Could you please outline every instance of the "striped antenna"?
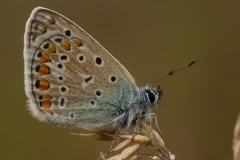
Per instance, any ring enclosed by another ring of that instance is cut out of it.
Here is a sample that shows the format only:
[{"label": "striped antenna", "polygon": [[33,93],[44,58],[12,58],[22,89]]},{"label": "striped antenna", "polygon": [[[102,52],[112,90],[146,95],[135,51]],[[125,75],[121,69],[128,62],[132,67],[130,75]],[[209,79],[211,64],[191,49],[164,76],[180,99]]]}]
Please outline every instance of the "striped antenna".
[{"label": "striped antenna", "polygon": [[188,63],[184,65],[172,70],[167,73],[166,73],[158,78],[154,80],[150,86],[152,86],[158,82],[160,80],[173,75],[175,73],[184,69],[188,68],[197,62],[195,61],[197,60],[193,60]]}]

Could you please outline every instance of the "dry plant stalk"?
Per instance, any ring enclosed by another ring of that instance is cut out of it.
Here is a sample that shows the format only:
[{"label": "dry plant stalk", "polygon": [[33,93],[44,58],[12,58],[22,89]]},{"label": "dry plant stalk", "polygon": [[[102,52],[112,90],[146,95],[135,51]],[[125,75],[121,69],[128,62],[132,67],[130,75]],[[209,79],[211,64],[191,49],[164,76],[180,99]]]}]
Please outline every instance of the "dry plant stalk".
[{"label": "dry plant stalk", "polygon": [[239,113],[238,117],[235,127],[234,131],[233,144],[233,154],[234,160],[240,160],[240,115]]},{"label": "dry plant stalk", "polygon": [[83,134],[76,134],[83,136],[94,137],[98,139],[105,140],[115,139],[114,142],[114,147],[107,153],[103,155],[103,153],[99,159],[106,160],[138,160],[142,159],[159,160],[173,160],[175,159],[175,155],[174,155],[165,147],[164,142],[162,138],[158,132],[153,129],[149,127],[149,125],[142,123],[141,128],[142,129],[137,130],[135,136],[131,135],[111,135],[103,133]]},{"label": "dry plant stalk", "polygon": [[[132,160],[147,159],[151,159],[156,160],[154,159],[165,160],[174,160],[175,156],[165,147],[162,137],[160,136],[158,132],[151,128],[147,125],[143,123],[141,128],[137,131],[135,136],[131,135],[118,135],[117,138],[118,138],[116,146],[111,150],[109,154],[110,158],[104,158],[107,160]],[[143,153],[143,152],[147,152],[148,153]]]}]

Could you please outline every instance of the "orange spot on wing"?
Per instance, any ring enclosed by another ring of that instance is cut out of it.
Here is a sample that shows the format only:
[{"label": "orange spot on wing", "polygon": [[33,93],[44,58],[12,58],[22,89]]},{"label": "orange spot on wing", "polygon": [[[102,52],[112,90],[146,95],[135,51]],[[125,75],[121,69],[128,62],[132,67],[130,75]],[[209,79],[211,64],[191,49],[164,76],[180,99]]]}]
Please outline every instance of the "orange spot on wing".
[{"label": "orange spot on wing", "polygon": [[48,100],[52,99],[52,96],[48,95],[49,94],[45,94],[44,96],[43,94],[43,102],[44,100]]},{"label": "orange spot on wing", "polygon": [[51,16],[49,16],[47,22],[49,24],[55,24],[55,19]]},{"label": "orange spot on wing", "polygon": [[68,40],[64,40],[60,45],[61,48],[68,51],[69,49],[70,51],[70,45]]},{"label": "orange spot on wing", "polygon": [[52,43],[47,50],[49,53],[55,53],[56,51],[56,49],[54,45]]},{"label": "orange spot on wing", "polygon": [[39,70],[38,69],[38,74],[41,76],[47,74],[51,73],[50,72],[50,71],[49,67],[44,64],[41,64]]},{"label": "orange spot on wing", "polygon": [[50,83],[46,80],[42,79],[43,80],[40,80],[39,84],[39,88],[37,88],[41,91],[44,91],[48,89],[50,87]]},{"label": "orange spot on wing", "polygon": [[73,43],[77,46],[78,46],[78,47],[82,45],[82,41],[81,41],[78,39],[73,39]]},{"label": "orange spot on wing", "polygon": [[46,33],[47,29],[47,27],[45,26],[41,26],[39,29],[41,34],[42,34]]},{"label": "orange spot on wing", "polygon": [[51,102],[49,100],[45,100],[41,102],[41,107],[43,107],[45,109],[49,109],[51,105]]},{"label": "orange spot on wing", "polygon": [[49,53],[45,52],[46,53],[43,53],[39,60],[40,63],[48,62],[52,61],[51,60],[49,56]]}]

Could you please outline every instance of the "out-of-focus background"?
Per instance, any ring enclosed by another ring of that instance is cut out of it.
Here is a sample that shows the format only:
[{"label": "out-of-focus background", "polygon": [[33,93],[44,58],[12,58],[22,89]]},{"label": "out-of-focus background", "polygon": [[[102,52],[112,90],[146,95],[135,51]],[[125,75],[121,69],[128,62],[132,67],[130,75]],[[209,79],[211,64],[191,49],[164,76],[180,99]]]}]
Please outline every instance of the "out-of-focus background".
[{"label": "out-of-focus background", "polygon": [[240,1],[228,0],[203,0],[199,1],[175,0],[102,1],[96,0],[70,0],[66,1],[52,0],[28,0],[20,1],[1,1],[0,12],[1,21],[0,30],[1,57],[0,62],[0,83],[2,88],[0,92],[1,101],[0,132],[0,160],[7,160],[23,159],[28,160],[51,160],[55,159],[64,160],[97,159],[100,151],[107,151],[111,143],[99,141],[89,138],[70,135],[70,132],[81,133],[85,130],[75,129],[59,128],[51,125],[39,122],[31,116],[26,108],[26,98],[24,90],[23,59],[23,36],[26,22],[33,8],[41,6],[54,10],[64,15],[78,24],[97,40],[126,67],[141,85],[148,83],[172,69],[188,62],[193,59],[197,59],[196,65],[173,76],[162,80],[158,83],[164,91],[164,97],[162,102],[155,111],[158,116],[158,120],[166,145],[176,156],[176,160],[232,160],[232,138],[234,125],[240,106]]}]

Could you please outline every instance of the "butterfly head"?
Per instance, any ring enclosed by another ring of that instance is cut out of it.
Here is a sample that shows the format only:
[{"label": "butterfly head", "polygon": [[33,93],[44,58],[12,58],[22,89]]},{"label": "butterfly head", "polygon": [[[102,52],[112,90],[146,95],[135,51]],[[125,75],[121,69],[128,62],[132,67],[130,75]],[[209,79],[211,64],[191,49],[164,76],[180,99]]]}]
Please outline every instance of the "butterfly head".
[{"label": "butterfly head", "polygon": [[143,103],[147,106],[155,107],[158,103],[159,104],[160,101],[162,97],[163,93],[159,85],[157,89],[147,85],[148,86],[145,86],[142,90],[142,96],[144,97],[143,100],[144,102]]}]

